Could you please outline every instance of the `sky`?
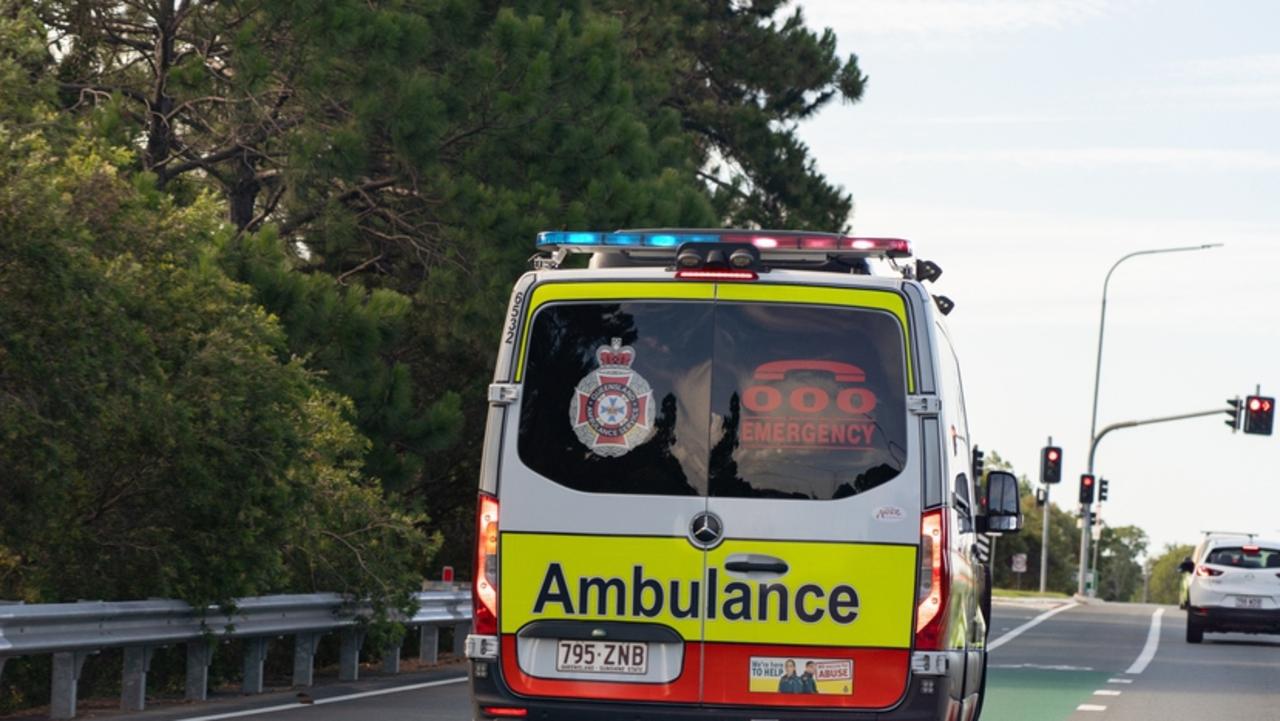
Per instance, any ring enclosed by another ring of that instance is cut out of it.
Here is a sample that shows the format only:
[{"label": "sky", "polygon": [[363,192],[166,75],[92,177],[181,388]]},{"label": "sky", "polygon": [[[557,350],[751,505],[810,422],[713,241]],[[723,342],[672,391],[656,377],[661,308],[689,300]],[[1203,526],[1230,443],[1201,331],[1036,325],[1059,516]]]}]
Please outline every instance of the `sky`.
[{"label": "sky", "polygon": [[[1103,280],[1113,263],[1130,251],[1223,242],[1224,248],[1138,257],[1119,265],[1110,281],[1097,425],[1224,408],[1229,397],[1250,395],[1259,383],[1265,395],[1280,395],[1280,32],[1280,3],[1263,0],[801,0],[809,27],[833,29],[842,57],[854,53],[870,82],[859,104],[832,104],[798,130],[826,175],[854,196],[853,234],[909,238],[917,254],[945,269],[934,290],[957,302],[948,322],[962,361],[972,436],[1035,480],[1047,437],[1064,448],[1064,482],[1052,490],[1055,501],[1074,509],[1079,476],[1086,468]],[[1143,527],[1157,552],[1166,543],[1196,543],[1202,530],[1246,530],[1280,536],[1280,436],[1232,434],[1224,415],[1116,431],[1098,445],[1096,472],[1111,481],[1104,522]]]}]

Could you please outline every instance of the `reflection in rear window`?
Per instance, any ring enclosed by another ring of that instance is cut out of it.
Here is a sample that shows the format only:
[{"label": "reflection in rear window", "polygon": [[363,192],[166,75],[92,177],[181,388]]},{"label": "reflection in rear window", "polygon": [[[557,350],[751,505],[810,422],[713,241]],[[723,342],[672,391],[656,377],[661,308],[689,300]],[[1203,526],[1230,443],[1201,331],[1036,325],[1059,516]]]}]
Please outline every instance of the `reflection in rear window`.
[{"label": "reflection in rear window", "polygon": [[906,461],[904,341],[898,319],[882,311],[788,304],[639,301],[548,305],[537,312],[530,332],[520,421],[519,456],[529,468],[565,486],[589,492],[813,499],[846,498],[897,477]]},{"label": "reflection in rear window", "polygon": [[1257,569],[1262,568],[1280,568],[1280,550],[1268,548],[1223,547],[1212,550],[1205,559],[1205,563],[1231,567]]}]

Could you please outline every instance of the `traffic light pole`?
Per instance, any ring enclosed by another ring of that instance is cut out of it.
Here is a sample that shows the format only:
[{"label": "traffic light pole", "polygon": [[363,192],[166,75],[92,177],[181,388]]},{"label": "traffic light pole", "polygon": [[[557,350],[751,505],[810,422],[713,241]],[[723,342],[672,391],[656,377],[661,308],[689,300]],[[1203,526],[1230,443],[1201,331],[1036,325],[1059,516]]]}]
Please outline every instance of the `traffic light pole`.
[{"label": "traffic light pole", "polygon": [[[1120,422],[1106,426],[1093,437],[1089,453],[1087,475],[1094,476],[1094,464],[1097,447],[1102,439],[1111,432],[1122,429],[1203,417],[1219,415],[1224,411],[1220,408],[1212,410],[1149,419]],[[1086,578],[1089,567],[1092,515],[1092,504],[1082,507],[1083,527],[1080,548],[1080,560],[1078,576],[1078,594],[1084,595],[1086,590]]]},{"label": "traffic light pole", "polygon": [[[1052,484],[1043,482],[1044,492],[1043,519],[1042,542],[1040,565],[1039,590],[1041,594],[1045,593],[1047,588],[1047,573],[1050,520],[1051,511],[1050,492]],[[1046,443],[1047,448],[1054,446],[1051,435]]]},{"label": "traffic light pole", "polygon": [[1047,584],[1047,575],[1048,553],[1049,543],[1048,543],[1050,523],[1051,508],[1050,499],[1050,485],[1044,485],[1044,492],[1043,522],[1039,585],[1039,590],[1042,594],[1046,592]]},{"label": "traffic light pole", "polygon": [[[1202,250],[1221,247],[1220,243],[1141,250],[1124,255],[1113,264],[1106,275],[1103,288],[1097,349],[1091,420],[1090,437],[1094,447],[1101,436],[1097,432],[1097,415],[1100,381],[1100,376],[1109,282],[1116,269],[1128,259],[1140,256]],[[1082,596],[1085,592],[1086,568],[1091,530],[1091,510],[1085,507],[1082,511],[1083,528],[1082,533],[1078,593]],[[1092,453],[1091,449],[1088,474],[1093,474]]]}]

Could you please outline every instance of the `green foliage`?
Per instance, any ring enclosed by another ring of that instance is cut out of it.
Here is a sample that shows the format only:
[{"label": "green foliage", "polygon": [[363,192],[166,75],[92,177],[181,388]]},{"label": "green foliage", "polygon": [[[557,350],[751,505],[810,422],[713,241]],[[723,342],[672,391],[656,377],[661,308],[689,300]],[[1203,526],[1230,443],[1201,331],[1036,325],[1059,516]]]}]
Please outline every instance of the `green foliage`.
[{"label": "green foliage", "polygon": [[[777,0],[664,0],[653,3],[446,0],[402,3],[265,1],[254,4],[40,0],[35,9],[60,42],[54,72],[66,111],[89,117],[101,136],[142,147],[136,165],[183,205],[208,188],[225,200],[227,217],[241,232],[223,241],[223,264],[285,328],[289,349],[333,389],[355,400],[357,426],[370,441],[364,469],[394,488],[441,504],[440,519],[464,518],[484,409],[478,400],[490,370],[493,343],[512,280],[523,270],[535,232],[551,228],[738,224],[839,229],[846,226],[852,200],[822,177],[794,130],[835,97],[856,102],[865,82],[855,59],[836,59],[834,35],[807,30],[799,10],[785,13]],[[466,526],[449,526],[449,538],[466,538]]]},{"label": "green foliage", "polygon": [[[1038,588],[1045,507],[1037,507],[1029,480],[1023,475],[1020,482],[1024,520],[1023,530],[1017,534],[1006,534],[997,539],[993,567],[994,582],[997,588]],[[1076,516],[1050,502],[1049,548],[1046,590],[1072,594],[1077,589],[1078,547],[1079,532],[1076,527]],[[1019,553],[1027,554],[1027,571],[1020,580],[1011,572],[1012,556]],[[995,452],[987,452],[987,468],[997,469],[1004,464]]]},{"label": "green foliage", "polygon": [[[993,566],[995,587],[1005,589],[1038,589],[1044,532],[1044,514],[1047,507],[1037,505],[1031,481],[1023,474],[1019,481],[1024,523],[1023,530],[1017,534],[1000,536],[997,540]],[[1147,540],[1145,532],[1134,526],[1108,527],[1102,530],[1097,573],[1099,597],[1112,601],[1129,601],[1142,593],[1142,569],[1137,559],[1146,552]],[[1074,594],[1078,587],[1079,539],[1078,516],[1063,510],[1051,501],[1049,505],[1048,564],[1046,583],[1046,591]],[[993,450],[986,453],[985,466],[988,470],[1014,470],[1011,464]],[[1012,555],[1026,554],[1027,571],[1020,580],[1012,571]],[[1064,491],[1064,484],[1059,484],[1054,489],[1060,496]]]},{"label": "green foliage", "polygon": [[1185,599],[1184,585],[1186,577],[1178,568],[1183,560],[1190,557],[1194,549],[1192,544],[1167,544],[1159,555],[1149,561],[1149,590],[1148,599],[1151,603],[1170,604],[1179,604]]},{"label": "green foliage", "polygon": [[131,152],[77,136],[78,128],[48,120],[44,132],[24,132],[0,123],[0,398],[0,461],[7,473],[0,495],[0,597],[42,601],[169,596],[200,603],[287,590],[341,590],[399,604],[433,546],[413,526],[424,519],[395,512],[376,482],[359,471],[368,443],[350,426],[351,402],[326,388],[287,348],[286,336],[275,319],[252,301],[251,289],[226,277],[214,255],[227,236],[217,200],[208,194],[180,207],[145,173],[128,176]]},{"label": "green foliage", "polygon": [[1147,552],[1148,540],[1146,532],[1134,525],[1120,527],[1104,526],[1101,535],[1098,552],[1098,566],[1096,571],[1097,595],[1107,601],[1141,601],[1143,585],[1143,569],[1138,559]]}]

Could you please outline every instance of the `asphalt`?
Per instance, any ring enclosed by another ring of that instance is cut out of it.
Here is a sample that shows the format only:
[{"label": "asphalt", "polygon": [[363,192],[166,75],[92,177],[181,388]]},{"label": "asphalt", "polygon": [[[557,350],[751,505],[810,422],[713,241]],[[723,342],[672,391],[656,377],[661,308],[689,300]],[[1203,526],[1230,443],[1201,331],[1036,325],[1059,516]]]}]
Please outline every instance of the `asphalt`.
[{"label": "asphalt", "polygon": [[[981,721],[1280,721],[1280,636],[1210,635],[1198,646],[1184,641],[1185,613],[1174,607],[1133,604],[1083,604],[1062,608],[1064,602],[1000,602],[995,606],[987,699]],[[469,692],[458,664],[433,670],[351,684],[322,686],[308,691],[311,703],[300,704],[294,692],[225,699],[205,704],[157,708],[138,715],[109,714],[98,717],[131,721],[218,721],[228,719],[287,721],[375,721],[465,721],[470,718]],[[1160,629],[1153,648],[1151,637],[1152,619],[1160,611]]]}]

